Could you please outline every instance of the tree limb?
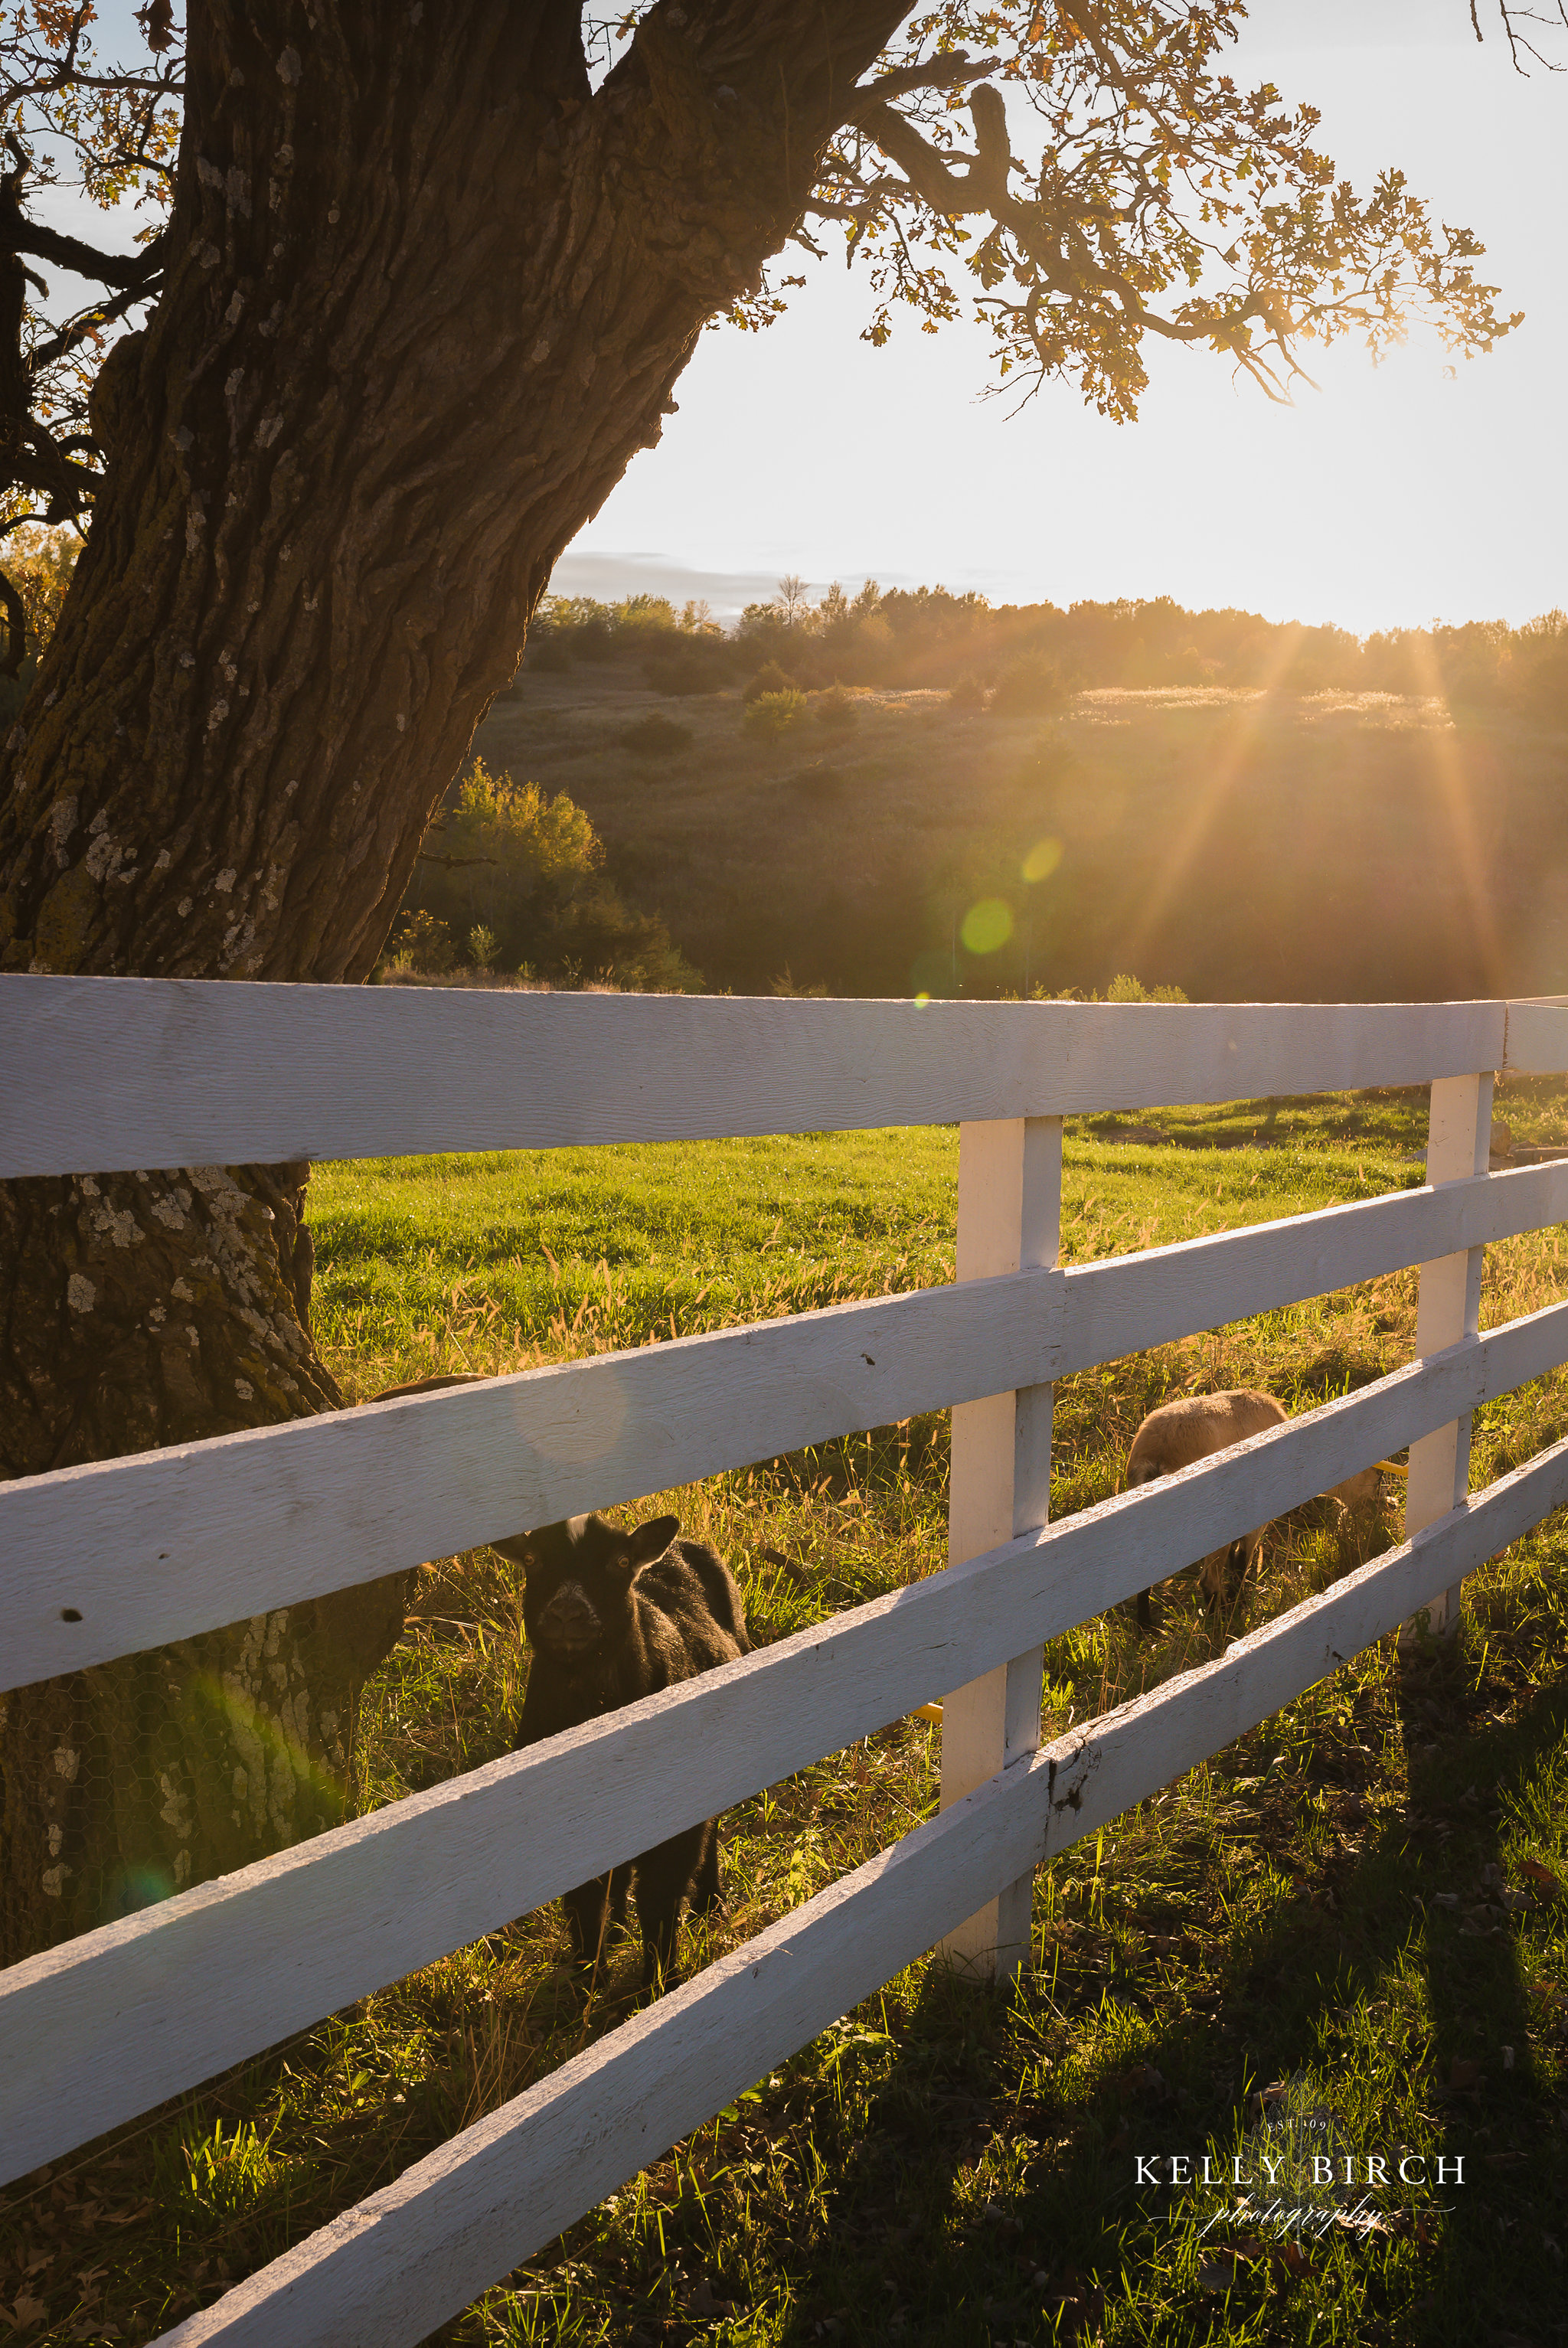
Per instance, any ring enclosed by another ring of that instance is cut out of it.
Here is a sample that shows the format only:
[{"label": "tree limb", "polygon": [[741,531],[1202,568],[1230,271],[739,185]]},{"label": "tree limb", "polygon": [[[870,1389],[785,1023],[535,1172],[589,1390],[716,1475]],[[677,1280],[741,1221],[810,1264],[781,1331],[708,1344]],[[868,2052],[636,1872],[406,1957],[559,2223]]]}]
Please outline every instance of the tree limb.
[{"label": "tree limb", "polygon": [[863,126],[867,111],[919,90],[956,86],[989,76],[995,70],[995,59],[971,60],[965,52],[944,57],[935,57],[884,74],[873,82],[860,86],[851,92],[851,104],[843,118],[843,125]]},{"label": "tree limb", "polygon": [[5,240],[13,250],[46,259],[80,275],[118,287],[140,288],[161,264],[160,239],[133,255],[103,252],[82,241],[21,216],[6,228]]},{"label": "tree limb", "polygon": [[161,275],[157,273],[144,283],[126,289],[108,301],[77,315],[47,341],[35,346],[31,355],[31,367],[36,373],[94,335],[99,328],[122,315],[139,302],[155,295],[160,288]]}]

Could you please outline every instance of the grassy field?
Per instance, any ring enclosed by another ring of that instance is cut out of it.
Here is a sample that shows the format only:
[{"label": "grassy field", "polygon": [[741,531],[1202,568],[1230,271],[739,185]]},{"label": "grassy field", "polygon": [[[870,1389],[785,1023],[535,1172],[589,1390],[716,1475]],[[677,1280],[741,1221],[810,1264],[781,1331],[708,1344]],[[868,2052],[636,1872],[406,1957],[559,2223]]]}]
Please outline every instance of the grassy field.
[{"label": "grassy field", "polygon": [[[1568,2151],[1568,1718],[1564,1529],[1553,1522],[1473,1579],[1458,1642],[1399,1660],[1387,1642],[1038,1877],[1030,1969],[1008,1990],[965,1990],[937,1964],[915,1964],[437,2335],[457,2343],[1043,2343],[1547,2342],[1563,2338]],[[319,1334],[350,1398],[437,1367],[498,1370],[952,1277],[957,1137],[942,1131],[319,1168],[313,1185]],[[146,2340],[557,2064],[636,2004],[637,1947],[619,1940],[587,2007],[566,1969],[559,1910],[527,1917],[15,2188],[0,2203],[0,2311],[27,2342]],[[1404,1093],[1090,1121],[1067,1136],[1063,1252],[1078,1261],[1399,1188],[1418,1179],[1425,1101]],[[655,1497],[734,1562],[758,1643],[937,1569],[944,1560],[947,1421],[934,1415]],[[1416,1278],[1403,1273],[1066,1380],[1057,1390],[1053,1514],[1113,1491],[1133,1427],[1154,1401],[1186,1390],[1255,1382],[1303,1407],[1410,1358]],[[356,1748],[359,1803],[391,1799],[507,1750],[527,1671],[515,1570],[489,1550],[428,1566],[411,1592],[406,1636],[366,1695]],[[932,1812],[937,1730],[912,1719],[831,1756],[727,1816],[723,1916],[682,1940],[688,1967],[734,1945]],[[1211,2227],[1203,2197],[1137,2183],[1138,2156],[1241,2152],[1282,2085],[1341,2127],[1346,2147],[1465,2156],[1463,2188],[1385,2199],[1377,2226],[1276,2253],[1246,2226]],[[1051,1643],[1043,1693],[1051,1733],[1215,1653],[1222,1635],[1185,1581],[1170,1583],[1152,1640],[1121,1609]],[[1315,1506],[1270,1530],[1256,1617],[1327,1584],[1367,1547]],[[1568,1378],[1552,1378],[1479,1415],[1471,1476],[1479,1484],[1568,1429]],[[1557,1232],[1489,1251],[1483,1325],[1536,1308],[1568,1288]],[[1560,1138],[1568,1095],[1537,1084],[1499,1100],[1520,1141]]]},{"label": "grassy field", "polygon": [[[608,875],[633,906],[657,913],[711,988],[760,994],[783,976],[847,995],[1104,987],[1118,971],[1181,986],[1192,999],[1396,999],[1552,992],[1568,988],[1568,872],[1561,816],[1568,735],[1504,717],[1376,694],[1296,695],[1207,687],[1083,693],[1055,717],[975,716],[936,691],[857,691],[850,732],[831,733],[811,713],[771,747],[743,735],[739,692],[676,699],[653,692],[634,669],[614,662],[555,675],[527,669],[479,729],[474,747],[490,766],[575,799],[606,844]],[[965,952],[964,916],[981,899],[1007,904],[1013,935],[992,953]],[[656,709],[690,736],[662,759],[628,747],[628,731]]]}]

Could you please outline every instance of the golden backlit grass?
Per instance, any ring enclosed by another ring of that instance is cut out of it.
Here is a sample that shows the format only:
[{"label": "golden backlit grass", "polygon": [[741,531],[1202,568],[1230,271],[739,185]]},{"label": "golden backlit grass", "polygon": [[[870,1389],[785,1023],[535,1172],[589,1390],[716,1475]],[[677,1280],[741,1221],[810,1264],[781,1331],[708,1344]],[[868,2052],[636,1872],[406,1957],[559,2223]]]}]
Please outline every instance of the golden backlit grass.
[{"label": "golden backlit grass", "polygon": [[[1498,1906],[1488,1882],[1530,1887],[1524,1863],[1564,1874],[1564,1583],[1561,1529],[1549,1525],[1473,1579],[1457,1645],[1398,1664],[1387,1642],[1039,1877],[1030,1971],[1012,1991],[964,1990],[937,1965],[915,1964],[441,2332],[450,2342],[1034,2342],[1098,2331],[1107,2342],[1449,2339],[1476,2305],[1523,2335],[1553,2321],[1568,2075],[1564,1901]],[[439,1368],[498,1369],[951,1275],[954,1134],[716,1146],[658,1161],[629,1152],[319,1170],[314,1198],[326,1348],[351,1392]],[[585,2005],[554,1909],[521,1919],[8,2193],[0,2300],[26,2340],[144,2340],[541,2076],[636,2003],[637,1947],[618,1939]],[[759,1643],[940,1568],[945,1550],[946,1418],[934,1415],[650,1498],[733,1561]],[[1229,1146],[1249,1109],[1161,1117],[1165,1143],[1069,1135],[1063,1245],[1075,1261],[1399,1186],[1422,1138],[1418,1099],[1391,1096],[1287,1107],[1274,1142]],[[1448,2214],[1363,2243],[1336,2236],[1293,2276],[1243,2250],[1216,2278],[1197,2209],[1131,2187],[1135,2151],[1234,2147],[1253,2122],[1258,2086],[1299,2076],[1353,2131],[1471,2153],[1471,2186]],[[1066,1380],[1057,1391],[1054,1514],[1112,1491],[1136,1421],[1166,1395],[1245,1382],[1304,1408],[1410,1358],[1416,1279],[1406,1272]],[[411,1596],[407,1634],[365,1697],[356,1746],[358,1801],[378,1804],[505,1751],[528,1671],[515,1570],[488,1550],[427,1567]],[[938,1730],[909,1720],[769,1788],[725,1819],[725,1916],[682,1936],[688,1968],[740,1941],[931,1813]],[[1157,1637],[1140,1639],[1125,1608],[1053,1641],[1045,1659],[1047,1726],[1085,1719],[1214,1651],[1220,1632],[1187,1581],[1167,1585]],[[1371,1545],[1316,1508],[1270,1530],[1256,1615],[1325,1586]],[[1568,1379],[1556,1376],[1479,1415],[1471,1477],[1480,1483],[1568,1429]],[[1568,1268],[1552,1231],[1490,1251],[1481,1319],[1491,1325],[1561,1296]],[[1563,1097],[1538,1087],[1532,1116],[1561,1118]]]},{"label": "golden backlit grass", "polygon": [[[738,692],[667,702],[633,670],[613,662],[554,676],[531,671],[493,707],[474,745],[490,767],[572,796],[606,844],[606,872],[630,904],[659,914],[711,989],[761,994],[784,974],[840,995],[1104,987],[1118,971],[1182,986],[1194,1000],[1357,1000],[1534,993],[1568,988],[1568,865],[1560,815],[1563,736],[1505,715],[1451,714],[1429,699],[1194,689],[1086,692],[1055,716],[975,716],[934,691],[855,692],[853,731],[832,736],[810,719],[767,748],[742,736]],[[623,747],[627,720],[671,709],[695,738],[677,757],[653,766]],[[997,953],[970,961],[955,947],[967,908],[998,897],[1012,909],[1014,938]],[[1046,880],[1025,882],[1030,853],[1048,839],[1059,851]]]}]

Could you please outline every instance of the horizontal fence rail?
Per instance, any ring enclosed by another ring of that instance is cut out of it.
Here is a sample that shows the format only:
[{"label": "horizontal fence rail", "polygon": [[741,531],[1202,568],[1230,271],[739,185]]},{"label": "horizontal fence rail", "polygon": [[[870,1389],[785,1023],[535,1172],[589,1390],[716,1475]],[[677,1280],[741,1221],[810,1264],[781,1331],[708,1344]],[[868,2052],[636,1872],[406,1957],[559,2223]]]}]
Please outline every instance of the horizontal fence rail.
[{"label": "horizontal fence rail", "polygon": [[[1568,1069],[1568,1002],[1330,1005],[851,1004],[251,985],[0,975],[0,1177],[1002,1121],[1433,1082],[1431,1168],[1463,1179],[1095,1263],[958,1282],[0,1485],[0,1687],[86,1668],[524,1530],[923,1411],[1041,1391],[1072,1371],[1420,1263],[1423,1303],[1478,1279],[1487,1243],[1568,1219],[1568,1161],[1485,1175],[1491,1074]],[[1033,1530],[767,1649],[43,1953],[0,1973],[0,2176],[26,2171],[940,1695],[960,1689],[1406,1445],[1449,1443],[1460,1493],[1470,1413],[1568,1360],[1568,1302],[1433,1351],[1476,1315],[1424,1318],[1428,1357],[1177,1475]],[[417,2341],[778,2061],[1050,1857],[1253,1726],[1568,1500],[1568,1442],[1439,1517],[1400,1547],[1169,1684],[1019,1761],[167,2335],[284,2347]]]},{"label": "horizontal fence rail", "polygon": [[1240,1319],[1568,1219],[1567,1159],[1399,1193],[1067,1269],[1060,1375]]},{"label": "horizontal fence rail", "polygon": [[1391,1196],[1081,1266],[957,1283],[705,1334],[0,1485],[0,1685],[20,1685],[297,1602],[594,1508],[604,1508],[852,1431],[1050,1379],[1171,1339],[1568,1218],[1568,1159]]},{"label": "horizontal fence rail", "polygon": [[896,1972],[975,1909],[989,1889],[1047,1860],[1274,1712],[1568,1500],[1568,1442],[1563,1442],[1439,1519],[1414,1539],[1233,1645],[1221,1660],[1185,1674],[1018,1763],[604,2038],[163,2337],[168,2348],[401,2348],[417,2342]]},{"label": "horizontal fence rail", "polygon": [[1554,1074],[1568,1068],[1568,999],[1561,998],[1513,1001],[1507,1005],[1504,1057],[1497,1072],[1518,1074]]},{"label": "horizontal fence rail", "polygon": [[[803,1001],[291,985],[11,974],[0,976],[0,1177],[752,1135],[995,1119],[1409,1084],[1506,1066],[1506,1004],[1199,1005]],[[1527,1024],[1541,1050],[1558,1029],[1534,1006]]]},{"label": "horizontal fence rail", "polygon": [[502,1759],[17,1964],[0,1975],[0,2034],[9,2055],[0,2084],[0,2174],[21,2174],[73,2144],[537,1907],[685,1825],[725,1808],[1029,1646],[1068,1629],[1449,1421],[1568,1359],[1568,1302],[1462,1343],[1169,1478],[1118,1496],[670,1690]]}]

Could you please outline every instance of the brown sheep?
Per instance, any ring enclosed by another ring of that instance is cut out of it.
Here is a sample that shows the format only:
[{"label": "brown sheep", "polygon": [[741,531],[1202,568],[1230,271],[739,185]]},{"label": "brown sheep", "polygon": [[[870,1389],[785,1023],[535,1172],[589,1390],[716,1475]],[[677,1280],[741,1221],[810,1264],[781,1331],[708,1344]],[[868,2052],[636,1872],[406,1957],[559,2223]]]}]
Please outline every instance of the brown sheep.
[{"label": "brown sheep", "polygon": [[[1185,1397],[1159,1406],[1140,1424],[1130,1450],[1126,1483],[1130,1490],[1285,1422],[1288,1414],[1274,1396],[1255,1389],[1233,1389],[1212,1395]],[[1266,1526],[1261,1526],[1201,1560],[1197,1575],[1209,1603],[1229,1609],[1236,1601],[1248,1572],[1255,1568]],[[1336,1485],[1325,1496],[1352,1516],[1381,1506],[1379,1469],[1373,1466]],[[1139,1595],[1138,1620],[1142,1628],[1151,1627],[1150,1589]]]},{"label": "brown sheep", "polygon": [[[1190,1396],[1162,1405],[1146,1416],[1135,1436],[1128,1459],[1127,1488],[1131,1490],[1286,1421],[1287,1413],[1273,1395],[1253,1389],[1237,1389],[1207,1395]],[[1209,1603],[1232,1606],[1260,1551],[1264,1528],[1261,1526],[1201,1560],[1197,1576]],[[1138,1617],[1140,1627],[1151,1628],[1151,1591],[1146,1588],[1139,1594]]]}]

